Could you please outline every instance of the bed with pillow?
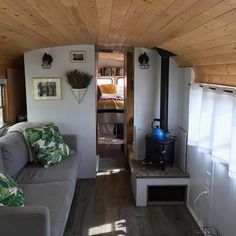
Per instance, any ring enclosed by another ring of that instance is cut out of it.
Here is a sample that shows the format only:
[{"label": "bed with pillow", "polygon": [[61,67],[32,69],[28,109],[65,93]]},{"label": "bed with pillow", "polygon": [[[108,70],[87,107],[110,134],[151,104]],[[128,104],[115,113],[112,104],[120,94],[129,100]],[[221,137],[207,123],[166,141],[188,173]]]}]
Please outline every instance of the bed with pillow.
[{"label": "bed with pillow", "polygon": [[124,98],[118,95],[117,90],[115,85],[111,84],[103,84],[105,85],[100,85],[99,88],[101,92],[101,96],[99,99],[98,97],[97,106],[98,123],[107,124],[125,123],[124,122]]}]

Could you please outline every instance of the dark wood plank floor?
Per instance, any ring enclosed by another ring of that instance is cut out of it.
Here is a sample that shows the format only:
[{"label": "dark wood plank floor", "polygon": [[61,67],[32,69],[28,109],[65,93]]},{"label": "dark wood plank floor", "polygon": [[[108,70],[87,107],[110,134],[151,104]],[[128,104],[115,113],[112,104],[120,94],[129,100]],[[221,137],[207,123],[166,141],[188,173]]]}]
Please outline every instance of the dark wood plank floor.
[{"label": "dark wood plank floor", "polygon": [[101,159],[102,158],[123,158],[124,156],[122,148],[124,146],[121,144],[115,145],[99,144],[98,147],[98,153]]},{"label": "dark wood plank floor", "polygon": [[130,176],[128,171],[110,175],[98,176],[97,179],[91,180],[79,180],[77,185],[72,207],[67,224],[64,236],[121,236],[125,235],[132,236],[183,236],[191,235],[190,230],[191,226],[196,226],[196,224],[185,206],[159,206],[135,207],[131,191]]}]

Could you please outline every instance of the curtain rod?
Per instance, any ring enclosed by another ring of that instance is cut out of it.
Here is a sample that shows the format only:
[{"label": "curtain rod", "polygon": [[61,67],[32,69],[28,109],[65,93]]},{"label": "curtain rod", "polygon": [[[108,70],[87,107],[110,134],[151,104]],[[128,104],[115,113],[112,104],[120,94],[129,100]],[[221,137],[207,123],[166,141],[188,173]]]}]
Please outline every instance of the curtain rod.
[{"label": "curtain rod", "polygon": [[192,83],[188,85],[195,84],[200,85],[198,86],[202,88],[204,87],[208,87],[208,89],[212,91],[216,91],[218,87],[219,88],[222,89],[223,92],[228,93],[234,93],[232,92],[236,91],[236,87],[230,86],[221,85],[215,84],[199,83]]}]

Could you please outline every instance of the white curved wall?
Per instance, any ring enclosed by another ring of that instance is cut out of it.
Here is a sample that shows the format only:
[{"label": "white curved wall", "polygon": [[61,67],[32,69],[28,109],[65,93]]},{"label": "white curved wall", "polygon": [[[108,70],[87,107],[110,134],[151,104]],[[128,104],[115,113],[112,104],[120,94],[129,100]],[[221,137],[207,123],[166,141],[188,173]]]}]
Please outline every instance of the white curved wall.
[{"label": "white curved wall", "polygon": [[[95,49],[94,45],[75,45],[71,46],[66,46],[40,49],[31,51],[24,54],[25,66],[26,93],[27,97],[27,105],[28,121],[36,122],[39,121],[46,121],[55,122],[59,127],[62,134],[73,134],[77,136],[77,141],[78,151],[81,158],[80,169],[78,175],[79,177],[90,178],[94,178],[96,175],[96,120],[95,75]],[[61,77],[62,100],[35,101],[33,98],[32,77]],[[93,79],[81,104],[79,104],[73,94],[69,85],[66,81],[66,72],[73,69],[78,69],[89,73],[93,75]],[[74,63],[70,62],[70,51],[85,51],[86,55],[86,63]],[[52,69],[42,69],[42,55],[46,52],[53,57]]]}]

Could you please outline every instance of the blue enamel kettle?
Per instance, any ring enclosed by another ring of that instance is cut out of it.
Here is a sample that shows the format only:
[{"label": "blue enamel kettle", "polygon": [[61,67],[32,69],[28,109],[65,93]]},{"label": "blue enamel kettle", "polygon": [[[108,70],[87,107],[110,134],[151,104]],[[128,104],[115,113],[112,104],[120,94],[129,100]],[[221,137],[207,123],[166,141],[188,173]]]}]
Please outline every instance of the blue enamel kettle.
[{"label": "blue enamel kettle", "polygon": [[154,129],[154,123],[155,121],[159,121],[159,119],[154,119],[152,123],[152,131],[151,138],[156,141],[162,141],[166,138],[166,134],[165,134],[164,130],[163,130],[158,126],[157,125]]}]

